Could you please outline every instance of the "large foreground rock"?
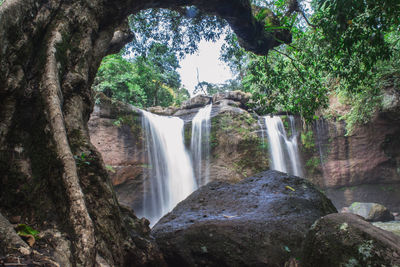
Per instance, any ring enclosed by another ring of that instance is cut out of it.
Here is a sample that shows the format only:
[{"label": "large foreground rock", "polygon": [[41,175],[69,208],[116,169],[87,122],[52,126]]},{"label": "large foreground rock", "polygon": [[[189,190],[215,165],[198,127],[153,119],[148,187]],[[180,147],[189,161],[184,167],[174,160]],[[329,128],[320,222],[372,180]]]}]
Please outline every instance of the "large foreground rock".
[{"label": "large foreground rock", "polygon": [[335,266],[400,266],[400,237],[394,234],[381,229],[372,225],[364,220],[358,215],[346,213],[340,214],[331,214],[322,218],[314,224],[307,236],[304,247],[304,254],[302,258],[303,266],[322,266],[326,267]]},{"label": "large foreground rock", "polygon": [[236,184],[229,184],[221,182],[213,182],[201,188],[179,204],[175,209],[160,220],[154,227],[152,231],[170,266],[283,266],[290,258],[299,256],[301,245],[309,228],[315,220],[327,214],[337,212],[331,202],[309,182],[303,179],[274,171],[266,171]]}]

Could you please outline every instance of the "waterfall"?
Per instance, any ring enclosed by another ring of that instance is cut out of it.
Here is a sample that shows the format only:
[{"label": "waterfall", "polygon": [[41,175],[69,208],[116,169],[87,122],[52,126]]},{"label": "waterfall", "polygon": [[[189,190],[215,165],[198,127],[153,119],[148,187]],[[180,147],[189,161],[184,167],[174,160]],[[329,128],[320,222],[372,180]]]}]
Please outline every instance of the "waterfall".
[{"label": "waterfall", "polygon": [[148,154],[149,166],[145,171],[144,182],[143,210],[137,212],[138,216],[143,216],[150,220],[152,226],[164,215],[175,207],[177,203],[183,200],[197,188],[190,157],[184,146],[184,122],[180,118],[160,116],[144,111],[143,116],[142,124],[145,134],[145,143]]},{"label": "waterfall", "polygon": [[210,117],[212,108],[212,104],[210,104],[199,110],[195,116],[192,121],[191,148],[195,176],[199,186],[206,185],[209,181],[209,175],[210,171],[209,168],[210,146],[210,142],[211,122]]},{"label": "waterfall", "polygon": [[291,137],[289,138],[286,133],[282,120],[279,116],[265,116],[264,119],[269,143],[269,147],[271,158],[271,162],[272,164],[271,169],[280,171],[299,176],[303,176],[302,171],[300,164],[300,159],[298,151],[297,140],[297,132],[295,126],[295,121],[293,116],[289,116],[290,127],[291,133]]}]

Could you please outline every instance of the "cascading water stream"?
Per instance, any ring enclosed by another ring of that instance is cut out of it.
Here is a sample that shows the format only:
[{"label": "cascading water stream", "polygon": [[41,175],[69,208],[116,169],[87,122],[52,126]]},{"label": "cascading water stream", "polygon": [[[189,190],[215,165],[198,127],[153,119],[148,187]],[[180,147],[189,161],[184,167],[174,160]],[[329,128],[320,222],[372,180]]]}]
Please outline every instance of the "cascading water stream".
[{"label": "cascading water stream", "polygon": [[211,124],[210,115],[211,117],[212,104],[210,104],[199,110],[195,116],[192,121],[191,148],[195,176],[199,186],[206,185],[209,181],[209,177],[210,171],[209,167],[210,147],[210,140]]},{"label": "cascading water stream", "polygon": [[269,147],[271,158],[271,162],[272,164],[271,169],[280,171],[299,176],[303,176],[302,171],[300,164],[300,159],[298,151],[297,140],[297,135],[294,118],[293,116],[289,116],[290,127],[291,131],[291,136],[292,137],[288,138],[282,121],[280,117],[276,116],[265,116],[264,119],[265,124],[269,143]]},{"label": "cascading water stream", "polygon": [[197,188],[190,157],[184,146],[184,122],[180,118],[160,116],[142,110],[143,114],[142,124],[145,134],[145,143],[148,153],[149,166],[144,173],[144,185],[143,210],[137,210],[138,216],[143,216],[150,220],[152,226],[164,215],[175,207],[177,203],[183,200]]},{"label": "cascading water stream", "polygon": [[[301,166],[300,162],[300,158],[298,150],[297,138],[298,136],[297,131],[295,125],[295,119],[293,116],[289,116],[289,120],[291,129],[291,135],[290,139],[285,139],[286,147],[287,145],[288,149],[290,160],[292,166],[292,170],[294,175],[302,177],[303,175]],[[286,137],[286,132],[285,135]]]}]

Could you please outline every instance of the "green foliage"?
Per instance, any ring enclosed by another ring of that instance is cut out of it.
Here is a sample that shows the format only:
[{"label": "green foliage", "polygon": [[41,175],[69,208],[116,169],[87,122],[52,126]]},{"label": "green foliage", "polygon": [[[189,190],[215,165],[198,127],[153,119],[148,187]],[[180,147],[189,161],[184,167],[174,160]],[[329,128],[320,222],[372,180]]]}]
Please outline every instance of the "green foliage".
[{"label": "green foliage", "polygon": [[111,165],[105,165],[105,166],[107,170],[108,171],[109,171],[113,173],[117,172],[116,171]]},{"label": "green foliage", "polygon": [[175,54],[165,45],[157,43],[152,43],[145,55],[138,56],[132,59],[127,59],[122,56],[122,53],[108,56],[104,58],[100,66],[95,80],[94,87],[95,91],[101,91],[115,99],[134,105],[140,108],[159,105],[164,106],[168,106],[174,104],[178,105],[189,97],[187,90],[181,87],[180,77],[176,69],[179,68],[179,63]]},{"label": "green foliage", "polygon": [[74,158],[78,166],[86,165],[90,165],[91,163],[89,158],[90,154],[90,151],[87,155],[85,152],[83,152],[79,155],[74,155]]},{"label": "green foliage", "polygon": [[137,37],[127,47],[127,52],[137,55],[144,55],[154,41],[166,45],[175,53],[182,57],[186,54],[193,54],[197,49],[197,45],[200,40],[217,40],[225,30],[226,22],[218,17],[206,14],[202,11],[193,6],[188,7],[177,7],[173,9],[151,9],[140,11],[129,18],[130,27]]},{"label": "green foliage", "polygon": [[279,111],[286,111],[301,115],[307,119],[311,120],[318,108],[327,106],[327,88],[324,84],[325,77],[311,59],[314,57],[314,52],[310,48],[294,55],[303,60],[299,63],[294,60],[291,56],[286,56],[278,50],[271,52],[268,57],[259,57],[252,55],[248,65],[246,75],[243,79],[243,84],[245,91],[253,93],[253,102],[252,106],[261,114],[272,113]]},{"label": "green foliage", "polygon": [[[400,69],[399,65],[400,57],[400,9],[398,0],[380,2],[376,1],[325,0],[313,1],[314,12],[310,19],[306,19],[306,11],[300,6],[293,4],[298,1],[256,1],[255,18],[265,22],[266,31],[280,28],[293,32],[293,42],[270,51],[268,57],[260,57],[240,50],[235,44],[224,48],[221,58],[231,63],[231,67],[241,74],[244,90],[253,93],[253,102],[250,106],[261,114],[287,111],[299,114],[309,121],[314,120],[316,111],[327,106],[330,92],[337,92],[351,107],[350,112],[341,118],[347,122],[349,132],[355,125],[368,122],[376,110],[380,108],[382,101],[382,89],[389,86],[398,87]],[[230,36],[229,43],[238,44],[234,37]]]},{"label": "green foliage", "polygon": [[211,96],[217,93],[230,91],[241,90],[243,89],[242,85],[240,81],[236,79],[232,79],[227,81],[223,84],[216,84],[210,83],[203,81],[198,83],[195,88],[193,92],[194,94],[201,93]]},{"label": "green foliage", "polygon": [[105,92],[108,96],[112,95],[113,98],[128,103],[134,104],[139,107],[143,107],[147,101],[147,97],[144,91],[140,87],[137,81],[138,77],[135,72],[135,65],[125,59],[119,54],[114,55],[110,55],[104,58],[98,70],[94,85],[94,90]]},{"label": "green foliage", "polygon": [[317,157],[311,157],[311,158],[307,160],[306,164],[305,164],[308,170],[312,172],[316,170],[319,167],[320,163],[320,159]]},{"label": "green foliage", "polygon": [[301,133],[301,142],[303,146],[306,150],[313,150],[315,147],[315,143],[313,133],[310,129],[309,131]]},{"label": "green foliage", "polygon": [[38,237],[39,231],[35,230],[31,227],[25,224],[19,224],[16,228],[17,234],[21,236],[25,236],[32,235],[36,240]]}]

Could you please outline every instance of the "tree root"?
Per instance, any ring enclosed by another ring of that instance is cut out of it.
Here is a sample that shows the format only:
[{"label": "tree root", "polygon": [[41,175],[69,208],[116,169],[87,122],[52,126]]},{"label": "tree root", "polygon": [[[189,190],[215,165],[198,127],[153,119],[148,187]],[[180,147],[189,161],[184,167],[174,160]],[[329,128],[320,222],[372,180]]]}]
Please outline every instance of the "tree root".
[{"label": "tree root", "polygon": [[[56,152],[63,167],[63,182],[69,202],[69,220],[75,235],[73,242],[76,266],[93,266],[96,254],[95,247],[95,239],[93,223],[88,212],[80,185],[75,161],[69,145],[62,111],[61,92],[60,84],[58,76],[58,72],[56,56],[57,50],[57,44],[62,41],[61,30],[54,30],[49,41],[46,57],[46,64],[41,93],[44,100],[48,119],[55,146]],[[64,26],[60,25],[60,29]]]}]

